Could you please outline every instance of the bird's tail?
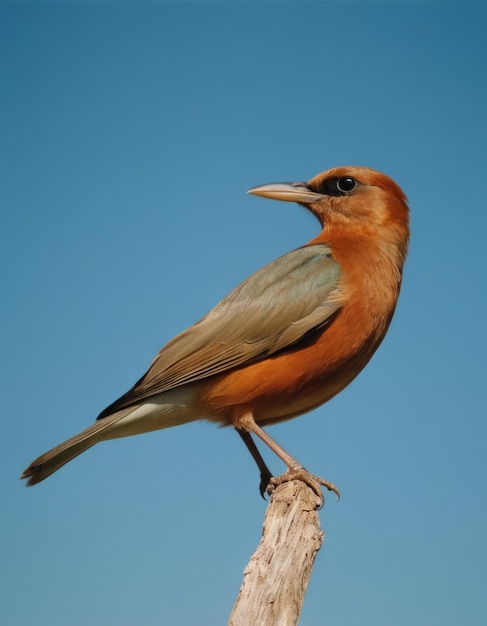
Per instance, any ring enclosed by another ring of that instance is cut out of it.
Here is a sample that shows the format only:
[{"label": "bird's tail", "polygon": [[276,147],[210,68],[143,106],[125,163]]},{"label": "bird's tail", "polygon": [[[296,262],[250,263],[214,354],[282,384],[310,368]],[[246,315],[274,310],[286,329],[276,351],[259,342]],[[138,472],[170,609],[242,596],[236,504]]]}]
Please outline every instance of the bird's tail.
[{"label": "bird's tail", "polygon": [[26,486],[32,486],[41,482],[64,465],[97,443],[105,438],[105,430],[132,410],[132,408],[120,411],[98,421],[80,433],[69,439],[40,456],[31,463],[23,472],[21,479],[28,479]]}]

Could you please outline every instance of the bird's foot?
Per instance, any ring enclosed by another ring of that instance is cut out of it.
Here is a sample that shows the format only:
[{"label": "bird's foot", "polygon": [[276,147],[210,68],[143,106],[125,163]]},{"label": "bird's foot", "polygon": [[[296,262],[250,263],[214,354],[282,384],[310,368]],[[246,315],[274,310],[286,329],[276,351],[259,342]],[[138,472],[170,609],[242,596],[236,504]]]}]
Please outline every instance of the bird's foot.
[{"label": "bird's foot", "polygon": [[316,494],[319,498],[321,503],[319,508],[323,507],[325,501],[321,486],[325,487],[336,494],[338,501],[340,498],[340,493],[336,486],[332,483],[324,480],[320,477],[309,473],[305,468],[298,468],[291,469],[279,476],[271,478],[266,489],[267,492],[270,496],[276,488],[283,483],[295,480],[300,480],[309,486]]}]

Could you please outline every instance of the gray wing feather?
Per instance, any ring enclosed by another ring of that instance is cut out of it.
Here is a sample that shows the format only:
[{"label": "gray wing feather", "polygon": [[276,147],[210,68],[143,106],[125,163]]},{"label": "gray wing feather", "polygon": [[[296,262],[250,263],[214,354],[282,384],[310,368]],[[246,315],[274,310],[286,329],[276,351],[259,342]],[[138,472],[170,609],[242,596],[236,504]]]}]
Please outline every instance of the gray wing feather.
[{"label": "gray wing feather", "polygon": [[132,389],[102,412],[99,417],[103,417],[141,400],[187,383],[194,382],[239,366],[259,360],[295,343],[309,332],[322,326],[340,308],[341,302],[337,287],[341,273],[338,263],[333,259],[329,248],[322,244],[315,244],[297,249],[277,259],[255,273],[238,286],[198,322],[168,343],[157,355],[147,372]]}]

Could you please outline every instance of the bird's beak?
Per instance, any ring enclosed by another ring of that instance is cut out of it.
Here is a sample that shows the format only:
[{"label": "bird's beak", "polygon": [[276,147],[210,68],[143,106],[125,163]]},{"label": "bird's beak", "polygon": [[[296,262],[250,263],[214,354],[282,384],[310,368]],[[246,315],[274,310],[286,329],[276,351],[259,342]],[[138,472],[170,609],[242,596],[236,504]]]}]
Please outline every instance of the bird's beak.
[{"label": "bird's beak", "polygon": [[310,190],[306,183],[302,182],[293,182],[291,183],[278,183],[268,184],[252,188],[247,193],[272,199],[308,204],[320,201],[323,197],[323,195]]}]

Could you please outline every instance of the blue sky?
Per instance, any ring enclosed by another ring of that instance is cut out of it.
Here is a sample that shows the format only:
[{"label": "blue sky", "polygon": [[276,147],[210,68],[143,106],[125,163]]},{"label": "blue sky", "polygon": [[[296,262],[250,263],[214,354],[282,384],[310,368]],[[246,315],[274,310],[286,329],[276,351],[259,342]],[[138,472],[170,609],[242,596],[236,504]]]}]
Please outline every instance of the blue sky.
[{"label": "blue sky", "polygon": [[[204,314],[236,284],[262,265],[314,237],[318,223],[300,207],[246,196],[247,188],[268,182],[308,179],[320,171],[342,164],[366,165],[388,173],[410,197],[413,236],[399,307],[386,340],[366,370],[344,393],[313,413],[271,429],[271,434],[310,469],[339,485],[342,501],[329,497],[320,518],[327,537],[315,565],[300,625],[477,625],[486,624],[486,505],[485,282],[486,4],[463,2],[250,2],[50,3],[4,2],[0,4],[1,120],[1,225],[3,409],[1,550],[3,575],[0,623],[18,626],[224,625],[239,589],[242,571],[259,539],[266,504],[259,498],[257,469],[235,433],[203,423],[98,445],[34,489],[24,489],[17,476],[35,456],[89,425],[99,412],[135,382],[163,344]],[[284,470],[279,460],[264,452],[275,474]]]}]

